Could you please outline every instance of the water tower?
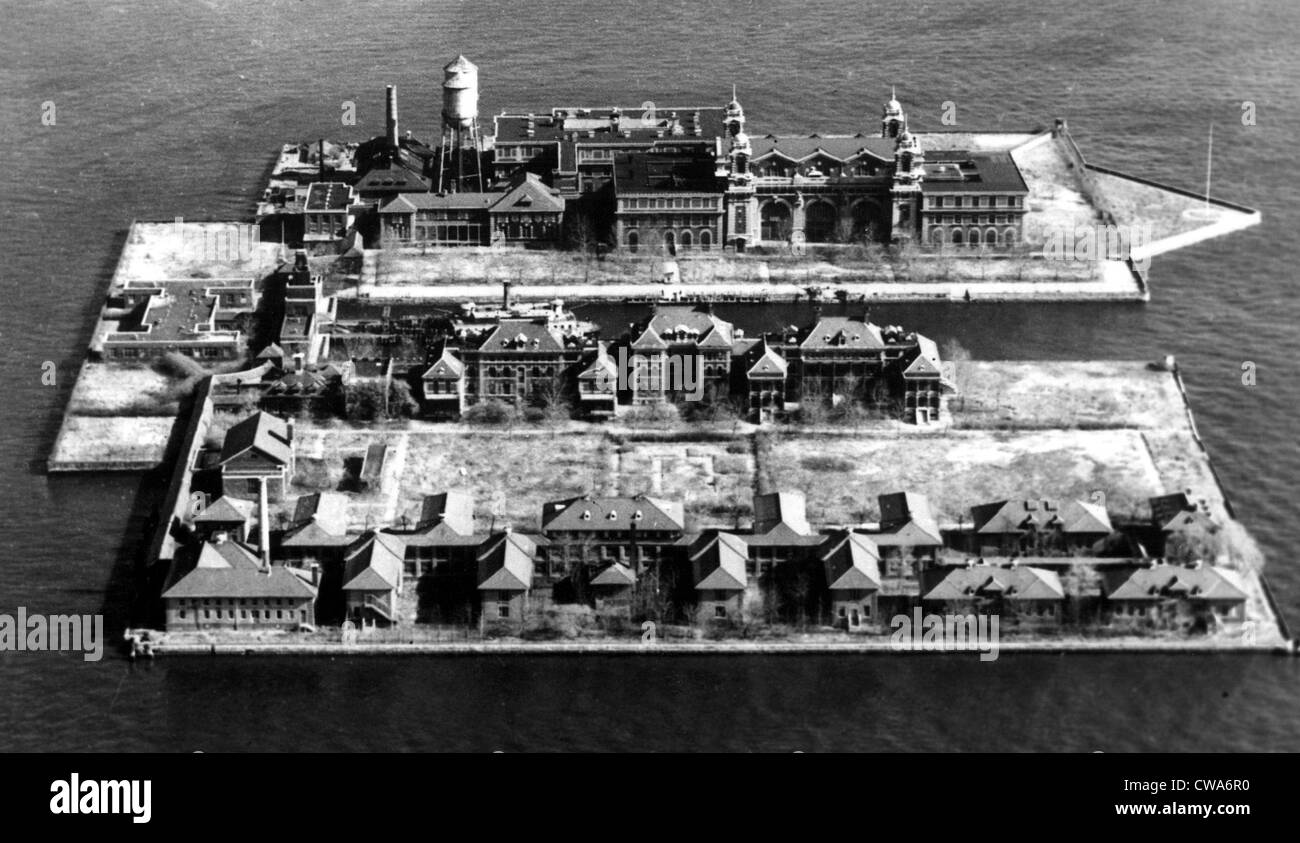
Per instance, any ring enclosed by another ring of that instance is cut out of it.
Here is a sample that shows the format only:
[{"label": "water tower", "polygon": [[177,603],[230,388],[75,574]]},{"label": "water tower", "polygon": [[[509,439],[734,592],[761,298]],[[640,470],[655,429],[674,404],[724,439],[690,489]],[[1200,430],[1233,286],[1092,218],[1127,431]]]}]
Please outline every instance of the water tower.
[{"label": "water tower", "polygon": [[482,191],[481,144],[478,129],[478,68],[461,54],[444,67],[442,123],[442,139],[437,187],[440,192]]}]

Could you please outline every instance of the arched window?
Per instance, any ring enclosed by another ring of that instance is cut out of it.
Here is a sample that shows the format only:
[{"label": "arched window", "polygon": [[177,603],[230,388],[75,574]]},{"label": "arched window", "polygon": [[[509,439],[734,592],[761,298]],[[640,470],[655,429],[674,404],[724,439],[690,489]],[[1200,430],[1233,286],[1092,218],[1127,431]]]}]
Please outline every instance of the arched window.
[{"label": "arched window", "polygon": [[635,230],[627,232],[626,239],[626,244],[630,252],[637,252],[639,247],[639,233]]},{"label": "arched window", "polygon": [[666,252],[671,255],[676,255],[676,242],[674,233],[670,231],[664,233],[663,241]]},{"label": "arched window", "polygon": [[934,246],[942,246],[944,243],[944,229],[940,227],[936,227],[931,230],[931,241]]},{"label": "arched window", "polygon": [[998,246],[997,230],[993,228],[988,228],[985,232],[984,241],[986,246]]},{"label": "arched window", "polygon": [[852,237],[855,242],[862,242],[868,239],[877,239],[885,227],[883,223],[883,215],[878,204],[869,200],[863,200],[854,204],[851,209],[852,227]]},{"label": "arched window", "polygon": [[977,228],[971,228],[967,233],[967,244],[972,248],[978,247],[981,242],[981,231]]},{"label": "arched window", "polygon": [[1014,228],[1005,228],[1003,235],[1003,244],[1008,247],[1016,245],[1016,232]]},{"label": "arched window", "polygon": [[838,219],[838,212],[834,206],[827,202],[817,201],[808,205],[805,214],[805,237],[808,242],[819,243],[831,242],[835,238]]},{"label": "arched window", "polygon": [[952,238],[951,242],[955,245],[962,245],[964,241],[964,235],[962,229],[957,228],[952,231]]},{"label": "arched window", "polygon": [[763,241],[785,241],[789,239],[791,231],[790,222],[790,209],[782,202],[773,201],[764,205],[760,211],[761,229],[760,236]]},{"label": "arched window", "polygon": [[681,235],[681,245],[682,249],[690,249],[693,244],[693,239],[690,231],[684,231]]},{"label": "arched window", "polygon": [[699,235],[699,245],[701,249],[706,250],[710,249],[712,244],[712,233],[708,230],[702,230]]}]

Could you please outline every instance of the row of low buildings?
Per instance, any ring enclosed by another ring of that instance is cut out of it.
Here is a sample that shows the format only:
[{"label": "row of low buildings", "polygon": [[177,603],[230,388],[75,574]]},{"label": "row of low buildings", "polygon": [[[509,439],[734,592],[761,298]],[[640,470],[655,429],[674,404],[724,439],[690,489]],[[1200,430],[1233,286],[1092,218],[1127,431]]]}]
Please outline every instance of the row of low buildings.
[{"label": "row of low buildings", "polygon": [[[288,216],[308,247],[318,251],[346,248],[350,231],[364,231],[367,246],[394,244],[448,246],[531,245],[598,240],[626,250],[687,251],[797,243],[912,241],[932,245],[1007,249],[1022,243],[1029,190],[1014,158],[1006,151],[963,147],[959,135],[911,132],[903,106],[892,97],[877,120],[852,119],[856,132],[750,136],[745,110],[735,95],[724,106],[557,107],[541,112],[506,111],[492,118],[492,134],[480,143],[477,134],[477,69],[462,56],[445,67],[444,95],[457,100],[454,128],[444,109],[442,142],[429,145],[399,131],[395,89],[388,88],[386,132],[331,160],[322,141],[316,154],[321,167],[299,167],[304,184],[289,184],[268,216],[284,233]],[[472,157],[471,179],[445,177],[451,160]]]},{"label": "row of low buildings", "polygon": [[[808,519],[802,493],[781,492],[756,496],[749,529],[688,529],[682,503],[648,496],[583,496],[545,503],[536,532],[478,530],[472,500],[463,492],[449,491],[425,497],[418,517],[384,529],[359,529],[350,521],[348,495],[327,491],[299,497],[288,517],[272,529],[264,490],[293,472],[293,428],[262,412],[231,429],[217,459],[221,495],[187,515],[190,539],[171,570],[162,595],[168,629],[295,628],[322,623],[406,624],[413,619],[518,631],[539,612],[558,604],[586,605],[605,618],[715,624],[807,621],[852,632],[882,631],[892,616],[919,606],[936,613],[997,613],[1005,629],[1055,627],[1068,622],[1139,628],[1213,629],[1243,621],[1248,590],[1236,571],[1214,563],[1177,564],[1128,554],[1104,555],[1116,533],[1103,507],[1079,501],[1018,500],[973,507],[969,524],[941,526],[923,495],[899,493],[879,497],[880,522],[849,528],[815,528]],[[1156,528],[1167,536],[1202,518],[1196,506],[1175,496],[1153,500]]]},{"label": "row of low buildings", "polygon": [[583,341],[553,329],[546,320],[504,319],[488,330],[442,346],[421,377],[424,410],[433,417],[456,417],[474,404],[493,399],[523,405],[556,392],[572,396],[582,416],[611,417],[623,406],[732,398],[744,417],[771,420],[808,402],[831,403],[835,396],[851,401],[894,408],[896,417],[919,423],[939,420],[944,395],[954,390],[934,342],[923,335],[848,317],[822,317],[810,326],[752,339],[706,307],[662,306],[622,338],[611,343]]}]

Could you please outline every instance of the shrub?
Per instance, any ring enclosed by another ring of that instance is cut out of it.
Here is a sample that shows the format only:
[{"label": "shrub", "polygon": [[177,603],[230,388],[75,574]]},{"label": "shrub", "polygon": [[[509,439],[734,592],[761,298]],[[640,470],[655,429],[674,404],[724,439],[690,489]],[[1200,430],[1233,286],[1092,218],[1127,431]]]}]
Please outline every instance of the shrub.
[{"label": "shrub", "polygon": [[855,466],[851,461],[838,457],[822,455],[815,455],[802,458],[801,464],[805,470],[815,472],[828,471],[835,472],[848,472],[854,470]]},{"label": "shrub", "polygon": [[461,416],[464,421],[475,424],[484,424],[499,425],[508,423],[516,419],[517,412],[515,408],[498,400],[493,399],[472,406]]}]

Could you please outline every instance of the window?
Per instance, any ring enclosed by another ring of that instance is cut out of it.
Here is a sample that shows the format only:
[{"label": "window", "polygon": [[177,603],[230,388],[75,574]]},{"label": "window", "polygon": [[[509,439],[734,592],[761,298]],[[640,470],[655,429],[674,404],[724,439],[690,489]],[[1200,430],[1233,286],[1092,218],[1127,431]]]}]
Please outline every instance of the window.
[{"label": "window", "polygon": [[499,618],[505,619],[510,617],[510,608],[509,603],[503,603],[497,603],[497,614]]},{"label": "window", "polygon": [[699,244],[700,248],[706,250],[711,248],[712,242],[712,236],[710,231],[706,230],[700,232],[699,239]]},{"label": "window", "polygon": [[847,616],[847,611],[845,606],[839,606],[838,609],[837,616],[842,619]]},{"label": "window", "polygon": [[186,610],[184,609],[180,609],[179,612],[179,618],[184,619],[186,618],[187,614]]},{"label": "window", "polygon": [[714,610],[714,617],[718,619],[725,619],[727,615],[726,607],[722,605],[715,605]]}]

